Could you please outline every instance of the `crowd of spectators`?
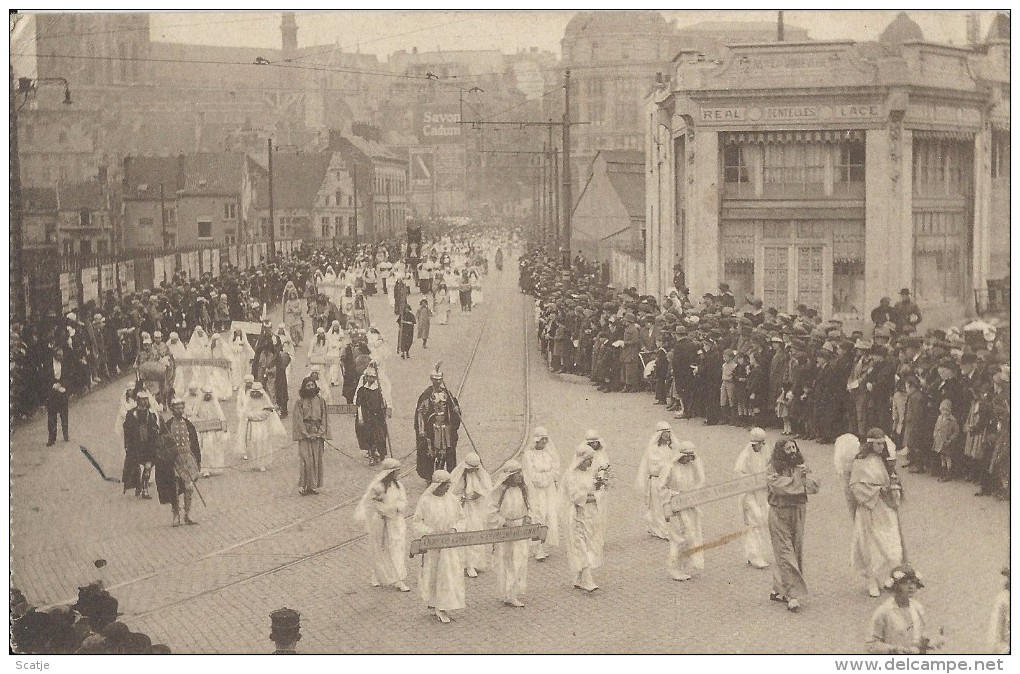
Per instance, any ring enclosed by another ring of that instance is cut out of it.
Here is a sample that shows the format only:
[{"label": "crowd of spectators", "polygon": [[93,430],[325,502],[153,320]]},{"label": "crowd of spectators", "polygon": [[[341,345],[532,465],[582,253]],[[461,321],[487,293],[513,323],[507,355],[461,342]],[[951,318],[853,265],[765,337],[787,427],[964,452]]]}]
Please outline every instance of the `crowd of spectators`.
[{"label": "crowd of spectators", "polygon": [[171,650],[165,644],[153,644],[151,638],[144,633],[132,632],[126,624],[117,620],[119,603],[103,586],[102,582],[98,581],[79,588],[77,601],[71,605],[59,605],[44,609],[31,605],[20,590],[12,588],[10,596],[11,644],[12,652],[27,655],[67,655],[71,654],[124,655],[170,654]]},{"label": "crowd of spectators", "polygon": [[[919,329],[921,314],[905,289],[897,306],[884,300],[873,314],[874,326],[846,330],[840,320],[823,320],[817,311],[801,305],[795,315],[781,312],[751,295],[738,302],[725,283],[694,304],[678,269],[677,284],[660,299],[610,285],[602,269],[586,264],[563,265],[557,253],[533,245],[520,262],[520,290],[536,298],[537,335],[551,371],[586,376],[602,392],[653,392],[655,403],[675,412],[675,418],[704,418],[706,423],[782,428],[785,435],[829,443],[848,431],[864,439],[869,429],[880,428],[897,443],[912,472],[928,472],[942,480],[971,480],[981,486],[977,494],[1009,498],[1009,331],[978,324],[979,329]],[[955,424],[939,423],[940,409],[947,410]]]}]

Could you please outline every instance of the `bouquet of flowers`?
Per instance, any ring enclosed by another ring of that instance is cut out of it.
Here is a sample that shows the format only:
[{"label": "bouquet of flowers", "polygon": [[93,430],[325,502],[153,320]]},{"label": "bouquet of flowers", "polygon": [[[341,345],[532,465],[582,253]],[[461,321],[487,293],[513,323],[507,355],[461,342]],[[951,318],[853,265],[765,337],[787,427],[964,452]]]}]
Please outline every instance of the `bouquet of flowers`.
[{"label": "bouquet of flowers", "polygon": [[594,481],[596,490],[606,490],[610,483],[610,466],[605,466],[600,468],[596,471]]}]

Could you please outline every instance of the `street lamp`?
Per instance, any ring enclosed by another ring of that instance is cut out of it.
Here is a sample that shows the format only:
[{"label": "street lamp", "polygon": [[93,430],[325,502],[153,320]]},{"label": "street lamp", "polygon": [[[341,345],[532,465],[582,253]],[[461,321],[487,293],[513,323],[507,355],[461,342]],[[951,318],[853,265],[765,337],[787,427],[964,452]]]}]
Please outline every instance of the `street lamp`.
[{"label": "street lamp", "polygon": [[[72,104],[68,80],[62,77],[44,78],[19,78],[15,87],[13,66],[9,66],[11,83],[10,96],[10,193],[9,197],[10,219],[10,271],[9,282],[13,305],[11,312],[18,321],[26,317],[25,281],[23,271],[23,220],[18,129],[18,112],[27,102],[29,94],[37,90],[39,85],[50,82],[61,82],[64,86],[64,105]],[[22,95],[21,105],[16,104],[18,95]]]}]

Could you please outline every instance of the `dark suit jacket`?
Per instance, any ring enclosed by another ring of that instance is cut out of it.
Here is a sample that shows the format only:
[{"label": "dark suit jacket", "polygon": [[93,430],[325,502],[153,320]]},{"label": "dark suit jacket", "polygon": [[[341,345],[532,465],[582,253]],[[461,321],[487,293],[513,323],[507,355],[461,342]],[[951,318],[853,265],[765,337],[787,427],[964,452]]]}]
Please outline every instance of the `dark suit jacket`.
[{"label": "dark suit jacket", "polygon": [[[43,363],[42,374],[44,379],[46,406],[55,408],[65,406],[74,386],[74,378],[71,364],[65,359],[61,364],[61,375],[58,379],[55,375],[52,357],[48,357]],[[63,386],[65,392],[59,392],[53,388],[57,384]]]}]

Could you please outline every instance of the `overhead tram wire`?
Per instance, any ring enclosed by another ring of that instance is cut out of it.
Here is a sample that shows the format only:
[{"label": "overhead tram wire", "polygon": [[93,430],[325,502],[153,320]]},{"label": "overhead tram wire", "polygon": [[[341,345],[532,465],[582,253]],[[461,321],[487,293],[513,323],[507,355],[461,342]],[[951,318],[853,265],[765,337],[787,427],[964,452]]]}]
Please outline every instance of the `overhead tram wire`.
[{"label": "overhead tram wire", "polygon": [[[461,19],[457,19],[447,22],[400,33],[383,36],[364,41],[359,41],[353,46],[356,48],[372,43],[404,36],[433,29],[448,26],[460,22],[467,21],[466,17]],[[283,60],[286,62],[293,62],[298,60],[312,57],[338,50],[346,49],[350,49],[352,45],[335,45],[314,53],[300,55]]]}]

